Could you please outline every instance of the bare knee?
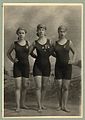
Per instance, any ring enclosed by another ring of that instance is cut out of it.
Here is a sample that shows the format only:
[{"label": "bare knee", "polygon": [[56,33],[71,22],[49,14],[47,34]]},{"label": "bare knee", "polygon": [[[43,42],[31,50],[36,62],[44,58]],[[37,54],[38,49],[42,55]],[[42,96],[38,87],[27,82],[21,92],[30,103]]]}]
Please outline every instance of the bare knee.
[{"label": "bare knee", "polygon": [[28,88],[28,84],[29,84],[28,78],[23,78],[22,81],[22,89],[27,89]]},{"label": "bare knee", "polygon": [[67,90],[68,92],[68,86],[65,86],[65,84],[62,88],[62,90],[66,92]]},{"label": "bare knee", "polygon": [[19,77],[15,79],[15,88],[16,90],[20,90],[21,88],[21,77]]},{"label": "bare knee", "polygon": [[61,83],[57,83],[57,87],[59,91],[60,90],[62,89],[62,84]]},{"label": "bare knee", "polygon": [[70,81],[63,81],[63,83],[62,87],[63,91],[68,91],[69,87]]},{"label": "bare knee", "polygon": [[22,89],[27,89],[28,87],[27,83],[26,83],[22,85]]},{"label": "bare knee", "polygon": [[35,82],[35,89],[37,90],[41,90],[42,81],[42,77],[41,76],[37,76],[34,78]]}]

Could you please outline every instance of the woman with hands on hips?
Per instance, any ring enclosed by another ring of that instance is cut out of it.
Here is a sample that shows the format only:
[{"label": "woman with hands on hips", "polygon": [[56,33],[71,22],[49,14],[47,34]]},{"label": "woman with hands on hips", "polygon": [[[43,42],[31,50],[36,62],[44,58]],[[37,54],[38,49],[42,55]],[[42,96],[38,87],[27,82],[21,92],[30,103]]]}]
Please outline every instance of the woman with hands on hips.
[{"label": "woman with hands on hips", "polygon": [[[27,109],[27,106],[25,104],[25,100],[27,85],[28,80],[29,76],[29,62],[28,58],[29,48],[29,41],[27,41],[25,40],[25,36],[27,32],[27,30],[21,27],[19,27],[16,31],[16,33],[18,37],[17,41],[14,41],[8,50],[7,55],[9,59],[10,59],[13,64],[13,75],[15,79],[15,87],[16,103],[16,111],[18,112],[20,111],[20,107],[21,108]],[[15,51],[15,58],[12,58],[14,57],[10,54],[14,51]]]}]

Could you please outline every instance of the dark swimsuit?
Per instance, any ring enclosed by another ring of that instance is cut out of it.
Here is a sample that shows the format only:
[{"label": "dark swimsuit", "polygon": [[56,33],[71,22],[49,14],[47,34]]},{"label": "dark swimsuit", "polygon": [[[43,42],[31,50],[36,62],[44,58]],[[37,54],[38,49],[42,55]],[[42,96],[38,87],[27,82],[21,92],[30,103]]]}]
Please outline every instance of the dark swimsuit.
[{"label": "dark swimsuit", "polygon": [[28,78],[29,76],[29,63],[28,58],[29,46],[27,41],[26,40],[26,45],[22,46],[17,43],[19,42],[16,42],[14,43],[16,56],[15,56],[19,61],[16,63],[14,63],[13,70],[13,74],[15,78],[18,77],[24,77]]},{"label": "dark swimsuit", "polygon": [[48,76],[46,77],[50,76],[51,67],[49,59],[49,57],[51,54],[51,47],[50,42],[48,39],[47,42],[43,45],[39,44],[39,42],[37,41],[35,41],[35,45],[34,48],[35,48],[37,52],[37,56],[34,64],[33,71],[33,75],[36,76]]},{"label": "dark swimsuit", "polygon": [[67,41],[64,45],[60,45],[56,40],[54,47],[54,50],[56,54],[56,58],[55,71],[55,79],[71,79],[72,71],[72,65],[70,64],[68,64],[69,58],[69,54],[70,48],[69,44],[70,42],[68,39]]}]

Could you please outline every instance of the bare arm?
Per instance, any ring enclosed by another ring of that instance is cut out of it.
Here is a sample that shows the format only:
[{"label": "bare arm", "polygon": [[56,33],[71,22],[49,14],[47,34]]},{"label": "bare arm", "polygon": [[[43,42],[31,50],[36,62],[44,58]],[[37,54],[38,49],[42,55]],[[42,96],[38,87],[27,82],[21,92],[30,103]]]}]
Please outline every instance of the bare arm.
[{"label": "bare arm", "polygon": [[35,48],[35,42],[33,42],[31,46],[30,44],[29,52],[29,56],[30,55],[34,58],[36,58],[38,56],[33,52]]},{"label": "bare arm", "polygon": [[52,54],[51,55],[56,58],[56,54],[54,50],[55,43],[51,41],[52,53],[51,51]]},{"label": "bare arm", "polygon": [[73,55],[72,59],[71,64],[75,64],[76,60],[76,50],[74,46],[73,45],[72,41],[70,41],[70,49],[73,54]]},{"label": "bare arm", "polygon": [[7,52],[7,55],[11,62],[14,63],[15,62],[15,58],[14,60],[12,56],[11,55],[11,54],[14,49],[14,44],[11,44],[11,45]]},{"label": "bare arm", "polygon": [[56,54],[53,50],[52,52],[52,56],[56,58]]}]

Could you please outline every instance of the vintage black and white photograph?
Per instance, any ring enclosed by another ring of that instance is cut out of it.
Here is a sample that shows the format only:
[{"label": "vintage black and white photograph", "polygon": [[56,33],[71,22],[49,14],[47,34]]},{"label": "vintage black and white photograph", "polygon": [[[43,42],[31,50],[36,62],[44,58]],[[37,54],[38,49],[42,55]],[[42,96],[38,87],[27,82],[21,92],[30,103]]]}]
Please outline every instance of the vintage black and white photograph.
[{"label": "vintage black and white photograph", "polygon": [[3,29],[4,33],[3,35],[4,57],[3,64],[4,68],[4,72],[3,93],[3,117],[22,117],[26,118],[35,117],[42,117],[40,118],[47,117],[60,118],[64,117],[81,118],[83,114],[83,71],[82,67],[83,63],[83,5],[79,3],[60,4],[56,3],[55,4],[51,3],[3,3]]}]

